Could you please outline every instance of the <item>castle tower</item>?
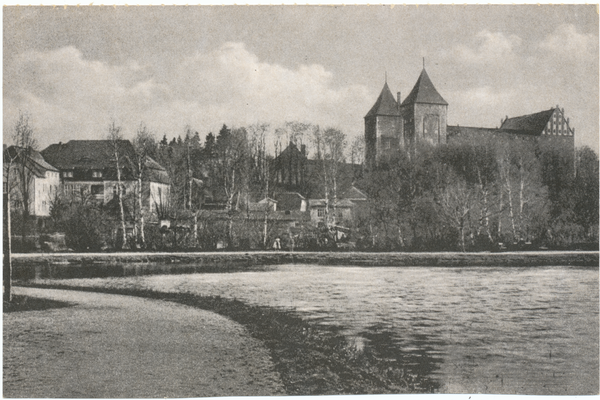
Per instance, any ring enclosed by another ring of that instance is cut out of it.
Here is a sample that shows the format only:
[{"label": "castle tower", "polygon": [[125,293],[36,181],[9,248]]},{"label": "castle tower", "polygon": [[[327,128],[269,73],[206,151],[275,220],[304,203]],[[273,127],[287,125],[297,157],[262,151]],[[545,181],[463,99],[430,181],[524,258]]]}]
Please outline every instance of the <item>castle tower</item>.
[{"label": "castle tower", "polygon": [[366,166],[368,170],[372,170],[379,162],[394,153],[404,146],[402,130],[402,119],[399,108],[399,103],[400,97],[396,102],[386,82],[377,100],[365,117],[365,156]]},{"label": "castle tower", "polygon": [[427,143],[433,145],[442,144],[446,143],[447,113],[448,103],[443,99],[434,86],[427,74],[424,67],[413,89],[400,106],[400,110],[403,121],[404,131],[404,139],[407,145],[414,147],[416,143]]}]

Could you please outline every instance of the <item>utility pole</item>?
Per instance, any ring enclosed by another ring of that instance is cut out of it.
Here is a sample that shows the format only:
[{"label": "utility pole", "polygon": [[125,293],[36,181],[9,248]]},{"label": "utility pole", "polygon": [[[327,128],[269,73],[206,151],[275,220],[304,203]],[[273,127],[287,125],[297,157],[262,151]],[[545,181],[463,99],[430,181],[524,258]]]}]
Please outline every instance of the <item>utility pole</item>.
[{"label": "utility pole", "polygon": [[8,183],[5,182],[3,193],[3,212],[4,216],[3,221],[3,233],[4,231],[3,244],[4,253],[3,268],[4,295],[3,298],[4,302],[12,302],[12,275],[11,252],[10,211],[10,198],[8,190]]}]

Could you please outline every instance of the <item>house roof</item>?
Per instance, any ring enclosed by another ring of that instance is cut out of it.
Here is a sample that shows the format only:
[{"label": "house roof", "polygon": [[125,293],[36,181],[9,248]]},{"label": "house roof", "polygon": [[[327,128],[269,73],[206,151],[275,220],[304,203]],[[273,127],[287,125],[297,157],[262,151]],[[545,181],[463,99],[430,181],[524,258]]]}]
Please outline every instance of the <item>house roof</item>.
[{"label": "house roof", "polygon": [[59,172],[59,170],[47,162],[39,152],[30,148],[26,151],[25,149],[15,146],[10,146],[5,148],[4,162],[11,159],[17,159],[21,157],[25,157],[25,164],[28,169],[33,172],[34,175],[41,178],[45,177],[45,173],[48,171]]},{"label": "house roof", "polygon": [[398,103],[391,92],[386,82],[380,94],[375,103],[365,117],[365,118],[373,116],[381,115],[390,116],[399,116],[400,114],[398,107]]},{"label": "house roof", "polygon": [[277,200],[275,200],[271,198],[267,197],[266,197],[256,203],[259,204],[276,203],[278,203]]},{"label": "house roof", "polygon": [[402,103],[402,106],[417,103],[448,105],[448,104],[437,91],[425,70],[423,69],[415,85],[410,93]]},{"label": "house roof", "polygon": [[296,192],[285,192],[281,193],[276,193],[274,197],[278,200],[278,208],[280,211],[293,210],[300,210],[302,202],[306,200],[303,196]]},{"label": "house roof", "polygon": [[506,119],[502,124],[500,128],[502,130],[522,131],[519,133],[523,133],[533,135],[540,135],[545,128],[548,122],[552,116],[555,110],[554,108],[548,110],[536,113]]},{"label": "house roof", "polygon": [[360,190],[354,186],[349,187],[341,196],[341,198],[345,199],[354,200],[367,200],[368,196]]},{"label": "house roof", "polygon": [[[114,167],[113,153],[110,140],[72,140],[66,143],[52,144],[42,151],[42,155],[52,164],[61,169],[86,168],[102,169]],[[133,147],[129,141],[121,139],[118,143],[119,147],[123,153],[133,153]]]},{"label": "house roof", "polygon": [[[339,199],[335,205],[336,207],[345,208],[350,208],[354,207],[355,204],[351,201],[347,199]],[[309,202],[309,207],[325,207],[326,205],[326,200],[324,199],[310,199]],[[332,198],[329,201],[329,207],[333,207],[334,203]]]},{"label": "house roof", "polygon": [[[76,168],[85,169],[98,169],[102,170],[115,168],[114,158],[111,141],[107,140],[72,140],[66,143],[53,144],[49,146],[41,152],[42,156],[51,164],[61,170],[67,170]],[[144,179],[157,182],[168,184],[170,180],[164,167],[148,156],[145,165],[146,169]],[[126,157],[130,157],[134,154],[134,150],[133,146],[129,140],[118,140],[119,151]]]},{"label": "house roof", "polygon": [[274,161],[277,162],[277,160],[285,159],[286,161],[289,160],[289,157],[296,158],[306,158],[306,156],[299,150],[297,146],[294,142],[290,142],[288,146],[276,157]]}]

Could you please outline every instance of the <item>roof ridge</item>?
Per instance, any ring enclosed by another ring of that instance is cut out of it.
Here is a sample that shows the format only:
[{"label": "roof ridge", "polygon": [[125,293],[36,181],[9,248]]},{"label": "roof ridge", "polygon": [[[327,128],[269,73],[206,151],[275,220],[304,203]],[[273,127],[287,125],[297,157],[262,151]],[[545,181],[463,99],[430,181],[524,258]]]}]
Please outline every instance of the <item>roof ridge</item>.
[{"label": "roof ridge", "polygon": [[419,103],[433,104],[448,105],[448,104],[439,93],[433,84],[424,67],[415,85],[409,94],[402,103],[402,106],[410,104]]},{"label": "roof ridge", "polygon": [[388,85],[386,81],[375,103],[365,117],[365,118],[373,116],[381,115],[394,116],[399,116],[400,114],[398,107],[398,103],[391,92]]}]

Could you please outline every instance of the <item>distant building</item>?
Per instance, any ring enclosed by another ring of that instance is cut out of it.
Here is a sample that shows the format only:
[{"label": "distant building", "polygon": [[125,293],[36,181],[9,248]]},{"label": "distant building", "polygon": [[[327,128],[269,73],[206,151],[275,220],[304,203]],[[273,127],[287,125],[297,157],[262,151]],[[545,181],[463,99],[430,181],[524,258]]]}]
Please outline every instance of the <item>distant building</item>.
[{"label": "distant building", "polygon": [[[7,190],[10,190],[11,198],[11,202],[18,209],[22,208],[23,202],[27,202],[29,206],[29,212],[31,216],[42,217],[48,217],[50,214],[52,203],[55,199],[60,189],[59,170],[45,161],[40,153],[32,149],[25,149],[14,146],[9,146],[4,151],[3,163],[4,165],[4,184],[8,185]],[[26,192],[28,198],[24,200],[22,190],[18,190],[22,179],[28,180],[28,188]],[[25,168],[24,174],[19,173],[20,164]]]},{"label": "distant building", "polygon": [[[306,155],[305,146],[301,145],[300,150],[294,142],[292,142],[270,163],[270,175],[274,177],[275,189],[275,193],[295,192],[307,199],[320,198],[325,197],[325,187],[324,183],[325,177],[324,164],[323,160],[308,159]],[[340,162],[337,166],[337,179],[338,193],[341,193],[351,186],[362,175],[362,166],[358,164],[353,164]]]},{"label": "distant building", "polygon": [[[72,140],[66,143],[52,144],[41,152],[46,161],[60,171],[60,181],[63,195],[90,198],[102,204],[108,204],[117,194],[117,170],[110,140]],[[148,157],[145,166],[142,178],[142,184],[143,206],[146,210],[155,211],[156,207],[168,204],[170,197],[170,182],[166,170],[154,160]],[[121,140],[118,144],[121,156],[121,175],[122,195],[132,198],[138,186],[138,180],[129,161],[133,159],[134,151],[131,141]]]},{"label": "distant building", "polygon": [[299,193],[295,192],[281,192],[279,193],[275,193],[274,197],[277,199],[278,205],[278,210],[283,211],[298,211],[303,212],[307,211],[307,199]]},{"label": "distant building", "polygon": [[437,91],[426,72],[424,67],[415,85],[410,93],[402,103],[400,107],[403,121],[405,143],[413,147],[415,143],[424,143],[435,145],[446,143],[446,137],[447,115],[448,104]]},{"label": "distant building", "polygon": [[503,119],[500,128],[481,128],[457,126],[448,126],[448,140],[455,138],[468,136],[477,138],[477,136],[497,139],[508,138],[518,138],[552,146],[570,152],[574,152],[574,142],[575,130],[570,125],[570,119],[565,117],[564,109],[560,109],[558,105],[554,108],[540,112],[516,117]]},{"label": "distant building", "polygon": [[365,117],[365,157],[367,169],[373,169],[378,163],[399,151],[414,147],[416,143],[428,143],[434,145],[446,143],[447,108],[448,104],[442,97],[432,83],[425,69],[423,69],[414,87],[407,97],[401,103],[401,93],[397,92],[397,99],[393,96],[386,82],[377,100]]},{"label": "distant building", "polygon": [[418,144],[439,145],[458,137],[483,135],[487,137],[497,138],[508,137],[555,144],[567,151],[574,151],[574,131],[565,115],[564,110],[557,106],[549,110],[517,117],[503,119],[500,128],[488,128],[453,126],[447,126],[448,104],[439,93],[424,68],[410,94],[401,102],[400,92],[394,97],[386,82],[374,105],[365,116],[365,162],[367,170],[371,170],[397,152],[414,148]]}]

